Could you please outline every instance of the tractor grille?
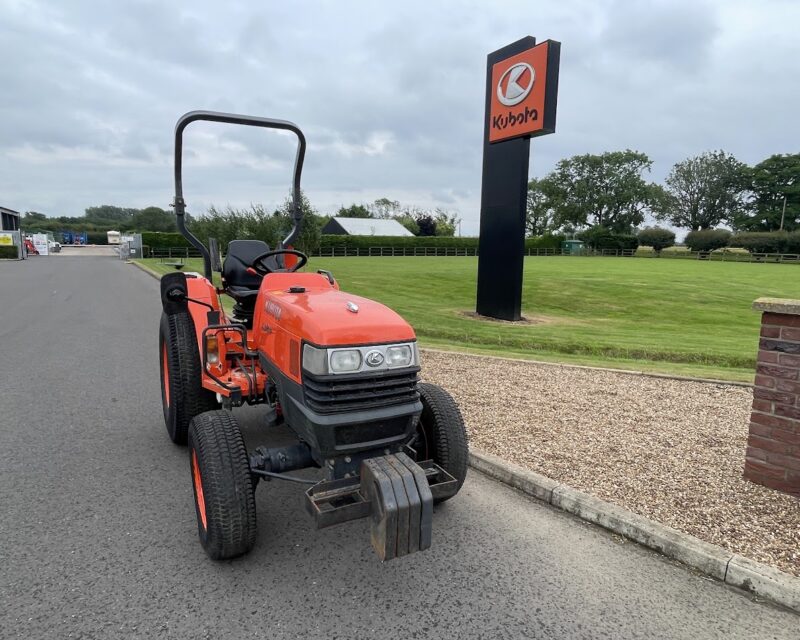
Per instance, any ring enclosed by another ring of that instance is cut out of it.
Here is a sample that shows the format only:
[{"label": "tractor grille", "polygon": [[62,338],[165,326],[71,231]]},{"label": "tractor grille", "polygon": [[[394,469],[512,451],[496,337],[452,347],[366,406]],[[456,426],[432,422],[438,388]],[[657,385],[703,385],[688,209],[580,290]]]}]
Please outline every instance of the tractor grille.
[{"label": "tractor grille", "polygon": [[417,379],[418,366],[397,371],[392,371],[373,374],[337,375],[315,376],[303,371],[303,384],[307,406],[315,412],[322,414],[337,413],[383,407],[392,405],[417,401],[419,397],[417,390]]}]

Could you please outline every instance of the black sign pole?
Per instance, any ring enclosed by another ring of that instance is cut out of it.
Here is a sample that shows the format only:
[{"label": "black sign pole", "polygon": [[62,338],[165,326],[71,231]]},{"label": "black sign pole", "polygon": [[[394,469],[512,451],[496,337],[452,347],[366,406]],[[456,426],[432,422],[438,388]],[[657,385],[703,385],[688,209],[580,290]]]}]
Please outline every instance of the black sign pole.
[{"label": "black sign pole", "polygon": [[504,320],[517,321],[521,319],[521,312],[527,191],[530,145],[530,137],[515,138],[490,144],[489,137],[492,87],[492,68],[495,63],[532,48],[536,43],[535,38],[528,36],[489,54],[487,61],[486,104],[480,220],[479,253],[476,310],[478,314]]}]

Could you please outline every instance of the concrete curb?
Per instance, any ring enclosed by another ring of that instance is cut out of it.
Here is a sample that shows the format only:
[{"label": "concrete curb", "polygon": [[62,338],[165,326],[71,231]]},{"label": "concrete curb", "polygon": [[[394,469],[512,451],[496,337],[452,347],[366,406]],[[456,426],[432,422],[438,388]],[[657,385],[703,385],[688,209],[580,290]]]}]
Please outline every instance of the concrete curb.
[{"label": "concrete curb", "polygon": [[800,613],[800,579],[763,564],[753,561],[641,516],[619,506],[607,502],[487,453],[471,449],[469,459],[470,466],[491,477],[562,510],[634,541],[729,585],[744,589],[759,597]]},{"label": "concrete curb", "polygon": [[126,262],[135,266],[149,275],[160,281],[161,275],[148,267],[138,262],[131,261]]}]

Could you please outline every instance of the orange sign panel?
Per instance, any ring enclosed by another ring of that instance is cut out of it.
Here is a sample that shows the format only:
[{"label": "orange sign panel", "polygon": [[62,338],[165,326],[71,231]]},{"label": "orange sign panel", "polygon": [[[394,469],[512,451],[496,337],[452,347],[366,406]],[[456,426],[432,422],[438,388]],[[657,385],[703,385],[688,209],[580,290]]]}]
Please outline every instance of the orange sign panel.
[{"label": "orange sign panel", "polygon": [[[558,46],[551,52],[551,42],[546,41],[529,49],[494,64],[492,70],[489,121],[489,141],[494,142],[522,136],[540,135],[554,132],[558,66]],[[548,63],[553,53],[555,57],[555,69],[548,69]],[[556,76],[548,83],[548,71]]]}]

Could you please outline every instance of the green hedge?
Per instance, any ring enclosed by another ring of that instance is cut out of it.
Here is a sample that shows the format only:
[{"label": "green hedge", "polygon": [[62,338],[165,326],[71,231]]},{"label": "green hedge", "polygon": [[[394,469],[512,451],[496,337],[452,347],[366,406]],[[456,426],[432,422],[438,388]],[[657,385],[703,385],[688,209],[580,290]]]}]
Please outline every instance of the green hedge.
[{"label": "green hedge", "polygon": [[[320,249],[342,248],[365,249],[373,247],[396,248],[451,248],[476,250],[478,246],[478,237],[452,237],[430,236],[415,237],[401,236],[359,236],[337,235],[321,235]],[[565,236],[557,235],[546,235],[525,239],[525,249],[559,248]]]},{"label": "green hedge", "polygon": [[154,249],[184,247],[191,246],[185,238],[180,233],[174,232],[142,232],[142,244]]},{"label": "green hedge", "polygon": [[791,232],[780,231],[776,232],[744,232],[738,233],[731,237],[728,246],[744,248],[753,253],[786,253],[793,254],[800,253],[800,231]]},{"label": "green hedge", "polygon": [[673,246],[675,242],[675,233],[668,229],[657,227],[648,227],[641,230],[637,235],[640,245],[651,247],[656,253],[666,248]]},{"label": "green hedge", "polygon": [[689,232],[683,242],[693,251],[699,251],[703,252],[710,251],[727,246],[731,237],[731,232],[724,229],[710,229]]},{"label": "green hedge", "polygon": [[0,259],[18,259],[18,248],[15,246],[0,246]]},{"label": "green hedge", "polygon": [[587,248],[594,250],[636,250],[639,244],[638,238],[632,235],[615,233],[603,227],[592,227],[577,234],[578,239],[583,240]]}]

